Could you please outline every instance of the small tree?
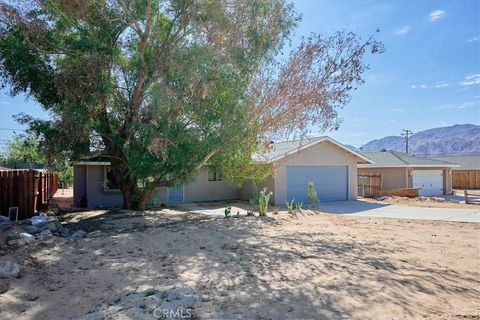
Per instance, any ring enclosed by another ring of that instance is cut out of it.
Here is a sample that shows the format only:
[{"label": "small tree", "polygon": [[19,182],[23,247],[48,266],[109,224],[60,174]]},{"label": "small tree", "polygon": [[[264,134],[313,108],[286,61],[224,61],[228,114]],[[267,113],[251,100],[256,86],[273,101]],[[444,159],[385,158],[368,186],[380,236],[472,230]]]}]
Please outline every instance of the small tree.
[{"label": "small tree", "polygon": [[307,191],[308,197],[310,204],[311,205],[315,207],[318,206],[319,202],[319,201],[315,187],[313,181],[309,181],[307,185]]}]

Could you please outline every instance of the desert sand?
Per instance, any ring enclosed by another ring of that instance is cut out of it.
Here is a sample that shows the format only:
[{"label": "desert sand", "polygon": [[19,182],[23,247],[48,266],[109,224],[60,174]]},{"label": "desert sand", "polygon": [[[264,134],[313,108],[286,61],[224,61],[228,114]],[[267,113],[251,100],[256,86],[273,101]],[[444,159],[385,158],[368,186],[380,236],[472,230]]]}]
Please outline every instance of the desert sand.
[{"label": "desert sand", "polygon": [[173,209],[164,209],[160,211],[133,212],[120,210],[108,211],[104,210],[67,214],[64,218],[65,226],[73,230],[82,229],[90,233],[87,237],[78,239],[51,237],[17,249],[3,249],[0,258],[17,261],[22,268],[21,277],[7,281],[0,279],[4,293],[0,295],[0,319],[159,319],[155,309],[172,300],[172,295],[184,295],[177,301],[184,302],[192,319],[480,319],[480,229],[478,224],[404,220],[342,216],[308,211],[293,217],[284,212],[266,217],[215,218]]}]

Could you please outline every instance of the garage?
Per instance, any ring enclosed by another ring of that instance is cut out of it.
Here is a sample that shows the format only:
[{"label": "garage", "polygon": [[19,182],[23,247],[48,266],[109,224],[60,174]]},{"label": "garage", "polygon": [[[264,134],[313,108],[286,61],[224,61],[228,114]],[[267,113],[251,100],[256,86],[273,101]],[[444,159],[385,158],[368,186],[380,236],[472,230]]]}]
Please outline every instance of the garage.
[{"label": "garage", "polygon": [[421,188],[419,192],[420,196],[436,196],[444,194],[444,178],[442,170],[413,170],[412,179],[412,184],[413,188]]},{"label": "garage", "polygon": [[308,182],[313,181],[320,202],[343,201],[348,199],[348,166],[324,165],[326,166],[287,166],[287,200],[291,201],[293,199],[301,202],[308,203],[307,186]]}]

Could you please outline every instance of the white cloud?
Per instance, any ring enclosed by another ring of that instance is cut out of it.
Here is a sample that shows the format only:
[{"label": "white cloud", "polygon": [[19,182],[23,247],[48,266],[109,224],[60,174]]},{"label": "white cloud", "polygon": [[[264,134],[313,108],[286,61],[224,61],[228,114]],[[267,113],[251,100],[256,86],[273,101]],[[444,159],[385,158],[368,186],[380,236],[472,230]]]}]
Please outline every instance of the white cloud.
[{"label": "white cloud", "polygon": [[479,40],[479,38],[478,37],[474,37],[467,40],[469,42],[474,42]]},{"label": "white cloud", "polygon": [[474,74],[466,76],[465,76],[464,80],[460,83],[462,86],[468,86],[473,85],[480,84],[480,73],[476,73],[478,74]]},{"label": "white cloud", "polygon": [[429,15],[430,19],[430,21],[435,21],[439,19],[443,18],[444,14],[445,16],[445,11],[443,10],[434,10],[436,11],[432,11]]},{"label": "white cloud", "polygon": [[0,101],[0,105],[10,105],[10,103],[6,101]]},{"label": "white cloud", "polygon": [[468,101],[458,104],[453,104],[443,105],[437,108],[442,109],[463,109],[475,106],[479,103],[478,102],[473,100],[474,101]]},{"label": "white cloud", "polygon": [[392,108],[390,109],[389,110],[389,111],[396,112],[403,112],[406,110],[402,108]]},{"label": "white cloud", "polygon": [[449,84],[447,83],[441,82],[443,83],[438,83],[434,85],[427,85],[423,84],[419,85],[411,85],[410,88],[413,89],[417,89],[417,88],[421,89],[434,88],[438,89],[439,88],[444,88],[449,86]]},{"label": "white cloud", "polygon": [[403,35],[409,32],[410,30],[410,26],[406,25],[408,26],[404,26],[398,29],[393,33],[396,35]]}]

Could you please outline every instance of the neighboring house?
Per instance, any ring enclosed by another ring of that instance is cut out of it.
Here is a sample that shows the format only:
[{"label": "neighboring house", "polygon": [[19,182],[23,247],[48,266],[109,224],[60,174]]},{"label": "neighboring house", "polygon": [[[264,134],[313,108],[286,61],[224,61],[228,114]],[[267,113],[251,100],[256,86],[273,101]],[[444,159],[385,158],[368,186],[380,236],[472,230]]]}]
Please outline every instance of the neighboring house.
[{"label": "neighboring house", "polygon": [[452,163],[460,165],[458,167],[452,167],[452,187],[460,189],[480,189],[480,155],[474,155],[472,156],[451,156],[435,157],[431,159],[433,159]]},{"label": "neighboring house", "polygon": [[[313,181],[320,201],[337,201],[357,198],[357,164],[362,163],[366,164],[371,162],[367,157],[346,147],[327,136],[293,141],[273,143],[264,154],[254,155],[254,160],[259,163],[271,163],[274,167],[275,175],[257,187],[260,191],[263,187],[267,187],[275,194],[270,198],[273,205],[284,205],[285,201],[295,199],[303,202],[307,201],[307,185],[309,181]],[[91,158],[74,163],[74,205],[84,207],[117,206],[122,204],[122,197],[120,191],[116,188],[109,166],[110,162],[97,158]],[[255,191],[251,183],[247,183],[241,188],[234,188],[228,182],[224,181],[219,173],[209,171],[205,169],[191,182],[185,185],[173,188],[161,188],[152,196],[151,201],[163,203],[171,203],[201,201],[230,200],[238,199],[249,200]]]},{"label": "neighboring house", "polygon": [[434,196],[452,193],[452,168],[459,166],[448,162],[421,157],[418,157],[405,153],[393,151],[379,151],[377,152],[362,152],[362,154],[372,160],[374,164],[358,165],[358,173],[364,175],[382,175],[382,189],[387,190],[409,188],[420,188],[419,192],[420,196]]}]

